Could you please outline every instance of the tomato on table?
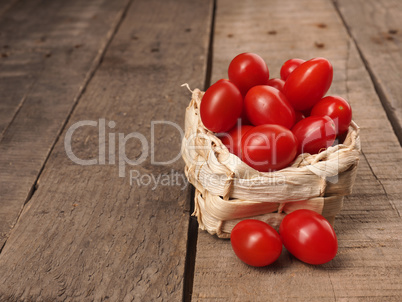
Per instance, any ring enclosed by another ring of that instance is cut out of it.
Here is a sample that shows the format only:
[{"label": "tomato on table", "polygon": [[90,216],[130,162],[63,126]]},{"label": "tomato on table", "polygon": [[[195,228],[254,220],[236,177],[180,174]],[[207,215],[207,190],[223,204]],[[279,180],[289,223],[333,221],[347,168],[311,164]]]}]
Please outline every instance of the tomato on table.
[{"label": "tomato on table", "polygon": [[304,262],[311,264],[323,264],[328,262],[336,256],[338,248],[338,243],[335,231],[329,222],[321,215],[313,211],[305,209],[301,209],[290,213],[285,216],[280,225],[279,232],[280,236],[285,247],[293,256]]},{"label": "tomato on table", "polygon": [[230,237],[232,248],[238,258],[247,264],[252,266],[259,267],[265,266],[270,264],[277,260],[281,254],[282,250],[282,243],[278,232],[272,227],[265,222],[253,219],[246,219],[236,224],[231,233]]},{"label": "tomato on table", "polygon": [[238,88],[232,83],[226,80],[221,80],[209,87],[202,98],[200,108],[200,115],[202,122],[206,128],[213,132],[225,132],[234,127],[243,110],[243,98]]},{"label": "tomato on table", "polygon": [[288,129],[279,125],[266,124],[264,125],[257,126],[247,132],[242,138],[241,144],[242,146],[242,160],[251,167],[261,172],[266,172],[279,170],[289,165],[294,159],[297,153],[297,149],[298,145],[297,140],[293,133]]},{"label": "tomato on table", "polygon": [[219,136],[222,142],[228,149],[231,153],[241,158],[241,142],[242,136],[250,130],[254,128],[254,126],[248,125],[237,125],[227,133],[220,133]]},{"label": "tomato on table", "polygon": [[265,62],[259,55],[252,53],[243,53],[236,56],[230,63],[228,68],[228,72],[229,80],[237,86],[241,92],[244,97],[248,90],[252,87],[258,85],[265,85],[269,77],[269,70]]},{"label": "tomato on table", "polygon": [[317,103],[313,108],[311,112],[311,116],[329,116],[335,123],[337,135],[341,135],[347,131],[351,122],[352,118],[352,111],[351,107],[348,102],[344,99],[338,96],[326,96]]},{"label": "tomato on table", "polygon": [[274,124],[283,126],[289,129],[294,125],[295,119],[295,113],[293,108],[286,98],[284,94],[277,89],[267,85],[259,85],[250,89],[246,95],[244,101],[244,106],[247,117],[252,124],[256,126],[266,124]]},{"label": "tomato on table", "polygon": [[330,117],[326,116],[310,116],[298,122],[292,129],[293,133],[297,139],[298,143],[298,154],[304,153],[317,154],[321,149],[325,149],[331,146],[334,142],[336,137],[336,133],[335,124]]},{"label": "tomato on table", "polygon": [[280,75],[282,80],[286,81],[290,74],[299,66],[306,61],[298,58],[294,58],[286,61],[282,66],[280,70]]},{"label": "tomato on table", "polygon": [[313,107],[327,92],[332,82],[333,74],[333,69],[331,64],[326,58],[315,58],[301,64],[290,74],[285,83],[283,91],[288,100],[297,111],[305,111]]}]

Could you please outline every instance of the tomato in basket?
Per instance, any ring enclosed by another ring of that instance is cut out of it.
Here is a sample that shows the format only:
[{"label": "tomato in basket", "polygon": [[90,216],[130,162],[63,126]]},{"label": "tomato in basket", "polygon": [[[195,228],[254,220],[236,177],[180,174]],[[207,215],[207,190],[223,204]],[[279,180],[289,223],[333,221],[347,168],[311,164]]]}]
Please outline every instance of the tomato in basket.
[{"label": "tomato in basket", "polygon": [[243,98],[238,88],[234,84],[227,80],[221,80],[209,87],[203,96],[200,107],[200,116],[203,123],[206,128],[213,132],[225,132],[231,129],[235,125],[243,110]]},{"label": "tomato in basket", "polygon": [[327,96],[322,99],[313,107],[311,112],[311,116],[329,116],[334,122],[336,126],[336,134],[341,135],[347,131],[351,122],[352,118],[352,111],[351,107],[348,102],[344,99],[338,96]]},{"label": "tomato in basket", "polygon": [[224,145],[228,148],[229,152],[230,152],[237,156],[241,158],[241,142],[242,136],[250,130],[254,128],[253,126],[249,125],[237,125],[227,133],[220,133],[218,136],[221,140]]},{"label": "tomato in basket", "polygon": [[275,88],[282,92],[283,92],[283,89],[285,82],[283,79],[276,78],[272,78],[267,81],[267,85]]},{"label": "tomato in basket", "polygon": [[254,219],[246,219],[236,224],[231,233],[230,239],[233,251],[234,251],[238,258],[247,264],[253,266],[260,267],[268,265],[276,261],[282,253],[282,243],[278,232],[272,227],[265,222]]},{"label": "tomato in basket", "polygon": [[266,124],[264,125],[257,126],[247,132],[242,138],[242,160],[253,168],[261,172],[266,172],[279,170],[286,167],[293,161],[296,155],[298,144],[295,135],[288,129],[279,125]]},{"label": "tomato in basket", "polygon": [[330,62],[324,58],[315,58],[300,64],[288,77],[284,85],[283,92],[296,111],[304,111],[310,109],[326,94],[332,82],[333,74],[333,68]]},{"label": "tomato in basket", "polygon": [[301,59],[295,58],[294,58],[286,61],[282,66],[280,71],[280,75],[282,80],[286,81],[290,74],[299,66],[306,61]]},{"label": "tomato in basket", "polygon": [[287,60],[280,69],[280,78],[269,78],[269,69],[263,58],[256,54],[247,52],[237,55],[230,63],[228,69],[228,79],[221,79],[207,89],[202,99],[200,107],[200,114],[202,122],[207,129],[218,134],[224,144],[228,147],[229,151],[238,156],[251,167],[261,172],[267,172],[279,170],[289,166],[298,154],[305,153],[316,154],[333,145],[337,136],[339,141],[343,141],[352,119],[352,113],[351,108],[347,101],[337,96],[325,96],[332,82],[333,76],[333,67],[327,59],[318,57],[306,61],[296,58]]},{"label": "tomato in basket", "polygon": [[254,53],[241,53],[234,58],[230,63],[228,68],[228,72],[229,80],[233,82],[240,90],[243,96],[245,96],[248,90],[253,86],[266,84],[269,78],[269,70],[264,60],[258,55]]},{"label": "tomato in basket", "polygon": [[293,133],[297,139],[298,143],[298,154],[305,153],[315,154],[331,146],[334,142],[336,137],[336,133],[335,124],[331,118],[327,116],[310,116],[298,122],[292,129]]},{"label": "tomato in basket", "polygon": [[289,129],[295,124],[295,113],[293,108],[281,91],[273,87],[265,85],[259,85],[251,88],[246,95],[244,102],[244,106],[247,118],[255,126],[266,124],[274,124],[283,126]]}]

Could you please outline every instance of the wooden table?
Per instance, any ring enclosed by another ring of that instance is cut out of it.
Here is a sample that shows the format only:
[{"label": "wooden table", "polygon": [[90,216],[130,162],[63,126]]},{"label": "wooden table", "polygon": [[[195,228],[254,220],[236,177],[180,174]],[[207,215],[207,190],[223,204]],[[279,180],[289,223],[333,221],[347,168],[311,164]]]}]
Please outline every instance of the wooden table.
[{"label": "wooden table", "polygon": [[[361,301],[402,301],[401,213],[402,209],[402,45],[402,2],[397,0],[249,0],[245,1],[217,0],[137,0],[89,1],[1,0],[0,9],[0,301]],[[184,123],[184,111],[190,100],[190,93],[180,85],[186,82],[193,88],[205,89],[209,84],[226,75],[228,64],[235,55],[245,51],[258,52],[267,62],[272,76],[278,76],[281,64],[292,56],[307,59],[320,56],[328,58],[334,66],[334,80],[330,93],[346,97],[353,107],[355,121],[361,128],[362,152],[353,194],[345,198],[343,209],[334,222],[339,242],[339,252],[333,261],[321,266],[305,265],[284,251],[276,264],[258,269],[247,266],[236,258],[228,240],[222,240],[197,229],[197,223],[191,215],[191,189],[183,180],[183,162],[180,158],[181,128]]]}]

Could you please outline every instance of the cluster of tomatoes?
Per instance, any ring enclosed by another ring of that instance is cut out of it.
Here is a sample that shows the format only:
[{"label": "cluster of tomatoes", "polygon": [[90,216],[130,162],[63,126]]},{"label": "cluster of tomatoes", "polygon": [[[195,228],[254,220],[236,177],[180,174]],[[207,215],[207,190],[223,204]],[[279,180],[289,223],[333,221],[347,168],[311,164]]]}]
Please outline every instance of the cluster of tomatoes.
[{"label": "cluster of tomatoes", "polygon": [[[265,62],[259,55],[252,53],[241,53],[233,59],[228,68],[228,79],[221,79],[207,89],[202,99],[200,107],[200,116],[205,127],[216,134],[231,152],[239,157],[252,168],[262,172],[276,171],[286,167],[293,162],[297,155],[304,153],[315,154],[333,145],[336,140],[341,141],[346,135],[352,119],[352,111],[348,101],[338,96],[325,96],[331,86],[333,77],[333,67],[326,58],[316,58],[306,61],[296,58],[288,60],[282,65],[279,78],[270,78],[269,70]],[[283,245],[297,258],[307,263],[314,264],[326,263],[335,257],[338,247],[336,235],[333,228],[323,216],[315,212],[303,209],[287,214],[280,224],[279,233],[267,223],[252,219],[247,219],[238,223],[231,232],[231,244],[236,255],[247,264],[255,266],[265,266],[275,261],[281,254]]]},{"label": "cluster of tomatoes", "polygon": [[341,139],[347,133],[352,117],[352,112],[349,103],[344,99],[338,96],[328,96],[324,97],[331,85],[333,76],[333,67],[326,58],[316,58],[306,61],[299,59],[290,59],[283,64],[280,71],[280,78],[270,78],[269,71],[266,63],[259,55],[252,53],[242,53],[235,57],[231,62],[228,68],[228,79],[221,79],[207,89],[202,99],[200,107],[200,116],[205,127],[219,136],[230,152],[238,156],[251,167],[262,172],[276,171],[286,167],[293,161],[298,154],[305,153],[315,154],[333,145],[337,138]]},{"label": "cluster of tomatoes", "polygon": [[236,255],[244,262],[252,266],[260,267],[268,265],[277,260],[281,254],[282,250],[282,244],[293,255],[300,260],[307,263],[316,265],[328,262],[334,258],[338,249],[338,241],[334,229],[323,216],[313,211],[305,209],[300,209],[286,215],[282,221],[279,228],[279,233],[272,227],[263,221],[252,219],[247,219],[240,222],[233,228],[230,239],[232,247]]}]

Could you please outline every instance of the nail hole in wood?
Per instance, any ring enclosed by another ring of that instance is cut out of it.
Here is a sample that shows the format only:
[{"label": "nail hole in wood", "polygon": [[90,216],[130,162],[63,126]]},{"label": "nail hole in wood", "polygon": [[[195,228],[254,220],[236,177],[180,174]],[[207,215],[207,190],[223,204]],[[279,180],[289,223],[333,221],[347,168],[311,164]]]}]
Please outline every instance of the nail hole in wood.
[{"label": "nail hole in wood", "polygon": [[321,42],[315,42],[315,47],[320,48],[324,48],[325,46],[325,44]]}]

